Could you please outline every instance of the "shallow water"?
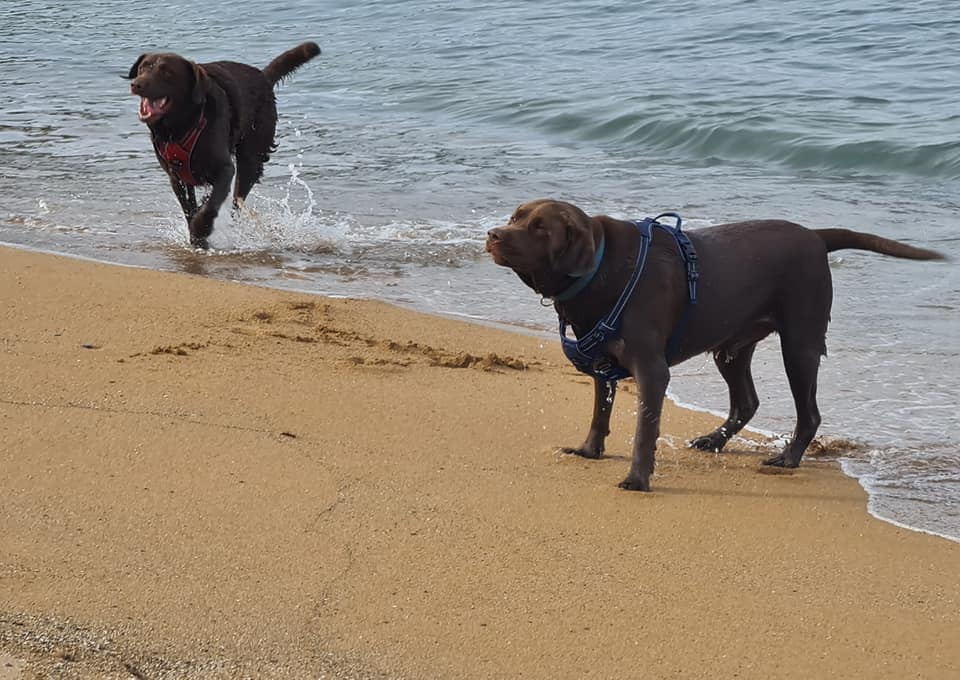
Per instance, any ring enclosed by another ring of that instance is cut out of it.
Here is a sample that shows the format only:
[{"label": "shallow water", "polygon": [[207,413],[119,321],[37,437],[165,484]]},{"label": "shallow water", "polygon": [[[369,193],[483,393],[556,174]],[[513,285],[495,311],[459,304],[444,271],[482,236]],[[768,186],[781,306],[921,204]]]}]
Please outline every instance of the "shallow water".
[{"label": "shallow water", "polygon": [[[632,218],[677,209],[690,229],[745,218],[781,217],[816,227],[840,226],[878,233],[959,255],[960,159],[954,77],[960,67],[960,9],[940,3],[845,2],[821,8],[796,1],[725,2],[629,3],[382,2],[374,4],[293,0],[280,8],[242,1],[151,5],[152,17],[125,1],[83,0],[70,4],[29,1],[3,5],[0,62],[0,242],[61,253],[320,293],[379,298],[434,312],[517,325],[550,336],[556,319],[510,272],[493,266],[483,251],[484,231],[501,223],[518,203],[542,195],[572,200],[588,211]],[[869,490],[871,512],[886,519],[960,540],[960,453],[950,435],[958,430],[960,277],[955,263],[916,263],[849,251],[832,255],[835,302],[819,389],[824,435],[859,441],[863,450],[848,452],[842,466]],[[324,53],[279,88],[278,150],[250,201],[255,217],[219,219],[210,254],[190,251],[178,207],[155,161],[123,76],[140,52],[168,48],[201,61],[229,58],[261,65],[308,37],[320,43]],[[758,348],[754,371],[762,404],[753,425],[776,433],[792,430],[792,406],[774,338]],[[676,367],[671,388],[677,400],[724,412],[727,394],[708,356]],[[630,433],[614,433],[612,445],[626,447]]]}]

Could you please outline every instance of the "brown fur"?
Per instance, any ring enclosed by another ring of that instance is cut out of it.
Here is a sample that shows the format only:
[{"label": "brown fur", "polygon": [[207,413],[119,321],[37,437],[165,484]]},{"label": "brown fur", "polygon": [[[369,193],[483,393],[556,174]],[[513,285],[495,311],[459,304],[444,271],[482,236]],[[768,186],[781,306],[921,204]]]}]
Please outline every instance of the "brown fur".
[{"label": "brown fur", "polygon": [[277,113],[273,87],[277,82],[320,53],[320,49],[315,43],[307,42],[280,55],[262,70],[242,63],[226,61],[198,64],[172,53],[141,54],[130,69],[131,93],[141,97],[141,118],[148,126],[155,142],[178,142],[194,128],[202,112],[206,119],[206,126],[198,139],[190,160],[190,169],[198,185],[210,185],[213,189],[206,201],[198,205],[194,187],[183,183],[158,153],[157,158],[167,174],[187,220],[192,245],[205,248],[221,205],[228,195],[236,161],[236,178],[233,195],[234,207],[238,207],[261,177],[264,165],[273,150]]},{"label": "brown fur", "polygon": [[[781,453],[765,461],[769,465],[796,468],[821,421],[816,399],[817,374],[832,303],[832,284],[827,252],[844,248],[858,248],[908,259],[943,259],[941,254],[869,234],[842,229],[811,230],[787,221],[768,220],[733,223],[687,233],[697,250],[699,271],[698,300],[682,333],[676,363],[709,351],[729,388],[730,412],[722,427],[691,442],[692,447],[717,452],[752,418],[759,403],[749,368],[756,343],[774,331],[780,335],[783,358],[797,412],[796,431]],[[525,283],[545,298],[556,296],[591,267],[601,238],[606,238],[605,254],[596,274],[584,290],[567,301],[555,303],[556,311],[581,338],[612,308],[633,271],[639,240],[639,230],[631,223],[605,216],[590,217],[569,203],[541,199],[519,206],[507,225],[488,231],[487,248],[496,263],[513,269]],[[655,231],[643,275],[625,308],[620,336],[606,344],[604,351],[632,375],[637,384],[639,413],[630,470],[621,488],[649,491],[662,405],[670,375],[666,357],[668,342],[687,306],[687,285],[684,265],[670,236]],[[595,378],[593,419],[586,439],[580,447],[564,450],[588,458],[602,457],[615,386]]]}]

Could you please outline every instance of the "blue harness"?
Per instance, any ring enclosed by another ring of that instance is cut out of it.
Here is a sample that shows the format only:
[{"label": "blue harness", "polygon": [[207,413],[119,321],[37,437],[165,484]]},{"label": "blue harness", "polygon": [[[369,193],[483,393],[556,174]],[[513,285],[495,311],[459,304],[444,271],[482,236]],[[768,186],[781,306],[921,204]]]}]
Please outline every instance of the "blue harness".
[{"label": "blue harness", "polygon": [[[679,349],[679,343],[693,306],[696,302],[696,286],[699,276],[696,265],[697,256],[693,244],[681,230],[681,217],[676,213],[661,213],[655,218],[633,221],[640,233],[640,244],[633,273],[612,310],[581,338],[574,340],[566,336],[567,323],[562,317],[558,323],[563,352],[579,371],[608,382],[614,382],[629,376],[629,372],[617,364],[613,357],[601,351],[604,345],[619,335],[622,313],[638,282],[644,267],[654,227],[666,231],[676,241],[680,255],[685,263],[688,286],[688,303],[681,319],[669,340],[667,350],[668,363],[675,357]],[[596,274],[603,255],[605,243],[601,241],[593,270],[553,299],[559,301],[568,300],[584,289]],[[657,222],[661,217],[673,217],[676,221],[676,226],[672,227]]]}]

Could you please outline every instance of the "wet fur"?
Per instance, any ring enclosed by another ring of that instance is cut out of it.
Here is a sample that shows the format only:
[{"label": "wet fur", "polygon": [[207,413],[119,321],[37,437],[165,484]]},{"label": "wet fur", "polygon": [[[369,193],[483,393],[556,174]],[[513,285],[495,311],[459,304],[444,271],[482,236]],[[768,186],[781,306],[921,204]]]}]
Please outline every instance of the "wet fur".
[{"label": "wet fur", "polygon": [[[796,468],[820,424],[816,390],[820,357],[826,353],[825,339],[832,301],[832,284],[827,252],[852,247],[908,259],[942,259],[941,254],[869,234],[842,229],[811,230],[787,221],[763,220],[733,223],[687,232],[697,251],[699,272],[698,300],[681,337],[676,364],[709,351],[729,388],[730,412],[721,428],[692,440],[691,447],[717,452],[750,421],[760,403],[749,370],[756,343],[773,332],[779,333],[783,359],[797,413],[796,429],[781,453],[763,462],[768,465]],[[587,287],[572,299],[554,305],[558,315],[569,323],[581,338],[612,308],[633,271],[640,232],[632,223],[605,216],[589,216],[569,203],[541,199],[519,206],[507,225],[488,231],[487,248],[496,263],[513,269],[525,284],[547,299],[559,294],[591,267],[601,237],[606,239],[605,254],[596,275]],[[620,338],[607,344],[605,349],[637,381],[638,418],[630,471],[620,485],[624,489],[649,491],[663,401],[670,375],[666,354],[667,344],[687,304],[687,277],[674,240],[655,229],[645,270],[625,310]],[[601,458],[608,433],[615,386],[595,378],[593,418],[583,445],[565,451],[589,458]]]},{"label": "wet fur", "polygon": [[151,99],[169,98],[169,109],[159,120],[147,123],[153,138],[161,142],[179,141],[194,127],[202,111],[206,117],[207,123],[195,146],[190,163],[192,172],[199,185],[212,186],[208,200],[198,203],[194,187],[183,184],[157,153],[158,161],[166,172],[187,220],[192,245],[205,248],[221,205],[228,195],[236,164],[233,203],[237,208],[262,176],[264,164],[275,149],[274,138],[277,116],[274,89],[275,84],[321,52],[315,43],[307,42],[283,53],[262,70],[242,63],[227,61],[198,64],[172,53],[142,54],[130,68],[131,93]]}]

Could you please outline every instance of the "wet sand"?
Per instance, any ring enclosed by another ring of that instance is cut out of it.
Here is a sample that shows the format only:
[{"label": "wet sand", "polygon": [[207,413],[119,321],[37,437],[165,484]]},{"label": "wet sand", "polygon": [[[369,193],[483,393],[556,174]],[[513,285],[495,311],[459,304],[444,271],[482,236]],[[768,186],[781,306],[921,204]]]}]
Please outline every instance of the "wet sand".
[{"label": "wet sand", "polygon": [[879,522],[866,514],[864,492],[830,460],[810,457],[797,472],[762,475],[762,442],[737,441],[723,456],[689,451],[682,442],[717,425],[713,417],[672,407],[666,410],[653,494],[623,492],[615,484],[626,474],[636,406],[628,384],[618,395],[606,459],[591,462],[557,453],[557,446],[579,444],[588,424],[593,388],[565,362],[557,344],[492,328],[424,315],[374,302],[337,300],[0,248],[0,613],[0,679],[47,677],[78,678],[380,678],[852,678],[960,678],[960,545]]}]

